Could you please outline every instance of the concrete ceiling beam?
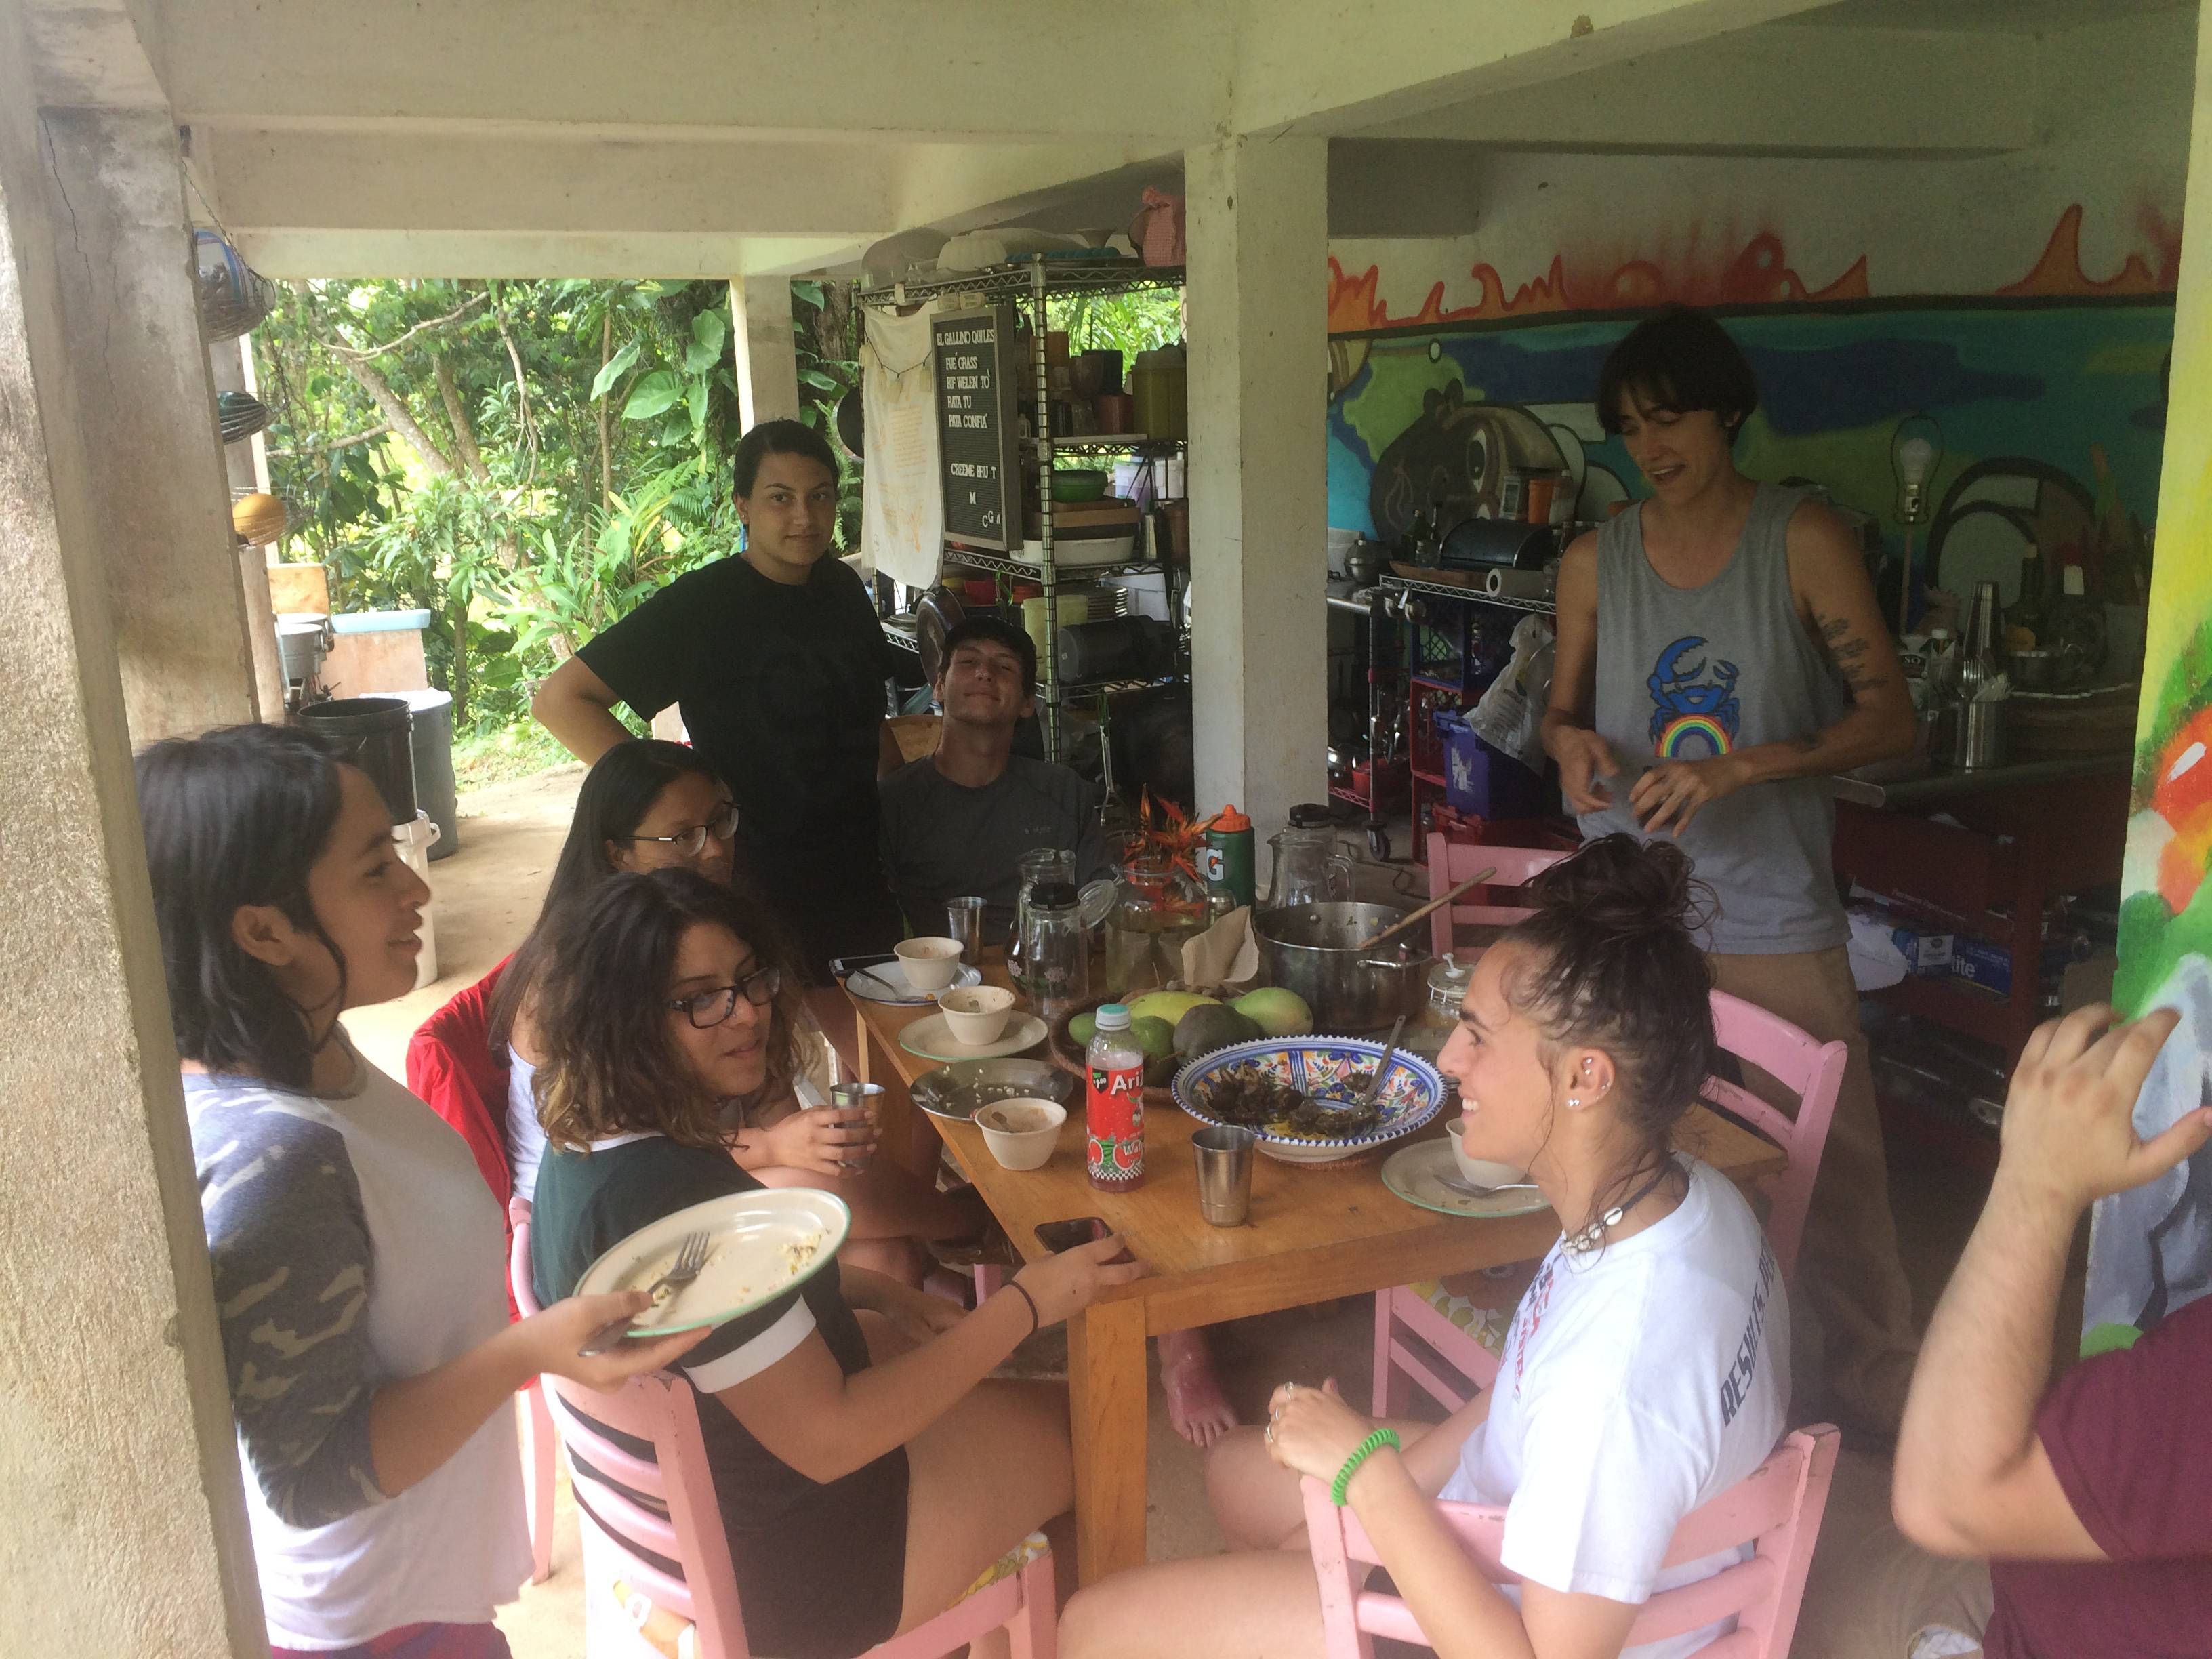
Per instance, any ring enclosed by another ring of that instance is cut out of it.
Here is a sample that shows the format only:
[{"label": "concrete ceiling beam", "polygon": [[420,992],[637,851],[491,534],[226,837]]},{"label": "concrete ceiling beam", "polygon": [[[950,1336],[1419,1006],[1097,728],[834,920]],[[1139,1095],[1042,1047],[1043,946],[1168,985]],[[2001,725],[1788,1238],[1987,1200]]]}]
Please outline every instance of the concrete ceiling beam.
[{"label": "concrete ceiling beam", "polygon": [[274,278],[547,278],[714,280],[742,274],[798,273],[821,269],[848,255],[854,244],[842,239],[761,236],[750,234],[423,231],[249,226],[232,229],[241,252],[256,270]]},{"label": "concrete ceiling beam", "polygon": [[1514,89],[1431,113],[1384,123],[1369,136],[1468,141],[1496,149],[1821,156],[1964,157],[2026,149],[2038,141],[2040,52],[2032,36],[1805,27],[1783,24],[1638,56],[1535,87]]},{"label": "concrete ceiling beam", "polygon": [[1825,0],[1243,0],[1228,125],[1233,132],[1360,133],[1480,97],[1517,90],[1810,10]]},{"label": "concrete ceiling beam", "polygon": [[1028,0],[1016,7],[994,0],[793,0],[734,6],[723,0],[459,0],[394,10],[352,0],[165,0],[164,82],[179,118],[202,128],[237,124],[301,131],[403,122],[428,133],[483,126],[688,129],[732,133],[1031,143],[1042,137],[1142,138],[1176,147],[1217,123],[1226,101],[1232,33],[1227,9],[1173,0]]},{"label": "concrete ceiling beam", "polygon": [[894,222],[889,183],[899,155],[891,147],[793,143],[665,143],[648,142],[533,143],[510,138],[453,140],[398,135],[369,139],[321,133],[221,131],[210,140],[195,128],[194,153],[211,153],[225,222],[263,226],[295,222],[362,230],[724,233],[842,237],[880,234]]}]

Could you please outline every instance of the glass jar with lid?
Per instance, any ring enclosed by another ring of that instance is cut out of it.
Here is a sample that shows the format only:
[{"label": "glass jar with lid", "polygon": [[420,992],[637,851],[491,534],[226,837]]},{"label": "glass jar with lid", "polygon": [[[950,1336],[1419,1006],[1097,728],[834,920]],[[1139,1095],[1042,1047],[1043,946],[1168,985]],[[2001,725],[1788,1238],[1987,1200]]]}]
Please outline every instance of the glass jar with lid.
[{"label": "glass jar with lid", "polygon": [[1474,965],[1447,956],[1432,963],[1426,976],[1425,1000],[1414,1020],[1409,1024],[1402,1039],[1406,1046],[1431,1060],[1441,1052],[1460,1019],[1460,1010],[1474,974]]}]

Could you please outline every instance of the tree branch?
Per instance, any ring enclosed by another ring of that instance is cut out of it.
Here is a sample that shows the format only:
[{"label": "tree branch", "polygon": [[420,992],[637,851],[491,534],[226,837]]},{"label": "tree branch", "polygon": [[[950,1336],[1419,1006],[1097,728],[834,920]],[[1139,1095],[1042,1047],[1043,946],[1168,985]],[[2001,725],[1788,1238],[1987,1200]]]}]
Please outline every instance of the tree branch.
[{"label": "tree branch", "polygon": [[[609,399],[603,396],[596,399],[603,511],[610,508],[611,502],[611,459]],[[612,305],[611,299],[603,312],[601,374],[612,356],[611,337]]]},{"label": "tree branch", "polygon": [[487,294],[479,292],[445,315],[419,323],[391,342],[363,349],[354,349],[325,339],[325,347],[349,367],[355,362],[365,362],[398,349],[419,335],[455,321],[487,299]]},{"label": "tree branch", "polygon": [[339,436],[320,444],[295,445],[282,448],[271,448],[267,453],[272,457],[294,457],[325,454],[362,444],[387,434],[393,429],[387,420],[358,433]]},{"label": "tree branch", "polygon": [[526,483],[534,477],[538,446],[538,438],[522,361],[516,342],[509,331],[502,306],[494,305],[494,319],[499,333],[507,350],[516,381],[518,423],[526,457],[522,474]]},{"label": "tree branch", "polygon": [[432,352],[433,374],[452,430],[461,465],[470,476],[480,481],[489,481],[489,473],[444,353]]},{"label": "tree branch", "polygon": [[345,367],[385,414],[393,430],[416,453],[428,470],[437,476],[453,477],[456,470],[453,462],[430,441],[404,402],[379,372],[365,361],[350,361]]}]

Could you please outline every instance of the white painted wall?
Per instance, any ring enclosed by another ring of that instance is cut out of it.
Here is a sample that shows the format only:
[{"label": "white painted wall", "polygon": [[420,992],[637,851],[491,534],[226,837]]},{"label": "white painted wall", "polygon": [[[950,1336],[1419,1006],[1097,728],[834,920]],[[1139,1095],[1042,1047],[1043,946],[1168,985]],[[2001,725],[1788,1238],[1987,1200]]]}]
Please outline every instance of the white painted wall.
[{"label": "white painted wall", "polygon": [[[2069,205],[2081,204],[2081,264],[2091,278],[2112,278],[2134,256],[2155,276],[2178,246],[2189,132],[2196,17],[2181,11],[2147,15],[2042,38],[2036,45],[2037,71],[2016,94],[2035,108],[2039,143],[2018,153],[1967,159],[1633,155],[1489,149],[1473,153],[1474,219],[1462,235],[1423,241],[1332,238],[1331,252],[1350,277],[1379,267],[1378,297],[1394,319],[1415,317],[1439,281],[1446,310],[1484,301],[1477,265],[1494,268],[1506,296],[1547,277],[1557,256],[1571,286],[1600,285],[1629,259],[1655,260],[1669,276],[1716,272],[1762,231],[1780,237],[1789,266],[1814,291],[1844,276],[1863,255],[1873,295],[1988,293],[2027,275]],[[1418,198],[1436,190],[1432,179],[1408,173],[1394,187]],[[1664,124],[1654,118],[1653,142],[1664,141]]]}]

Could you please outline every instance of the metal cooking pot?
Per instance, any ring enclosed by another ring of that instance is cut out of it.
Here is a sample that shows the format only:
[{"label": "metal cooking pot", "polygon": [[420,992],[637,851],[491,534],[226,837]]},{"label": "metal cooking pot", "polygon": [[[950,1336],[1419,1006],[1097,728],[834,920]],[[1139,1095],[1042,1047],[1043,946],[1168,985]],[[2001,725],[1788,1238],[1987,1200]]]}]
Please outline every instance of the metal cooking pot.
[{"label": "metal cooking pot", "polygon": [[1425,977],[1433,957],[1426,950],[1426,927],[1413,930],[1364,952],[1353,947],[1407,914],[1391,906],[1345,902],[1326,902],[1261,910],[1254,922],[1264,981],[1291,991],[1304,1000],[1314,1013],[1317,1030],[1328,1034],[1356,1034],[1387,1026],[1401,1013],[1417,1017],[1425,1006]]}]

